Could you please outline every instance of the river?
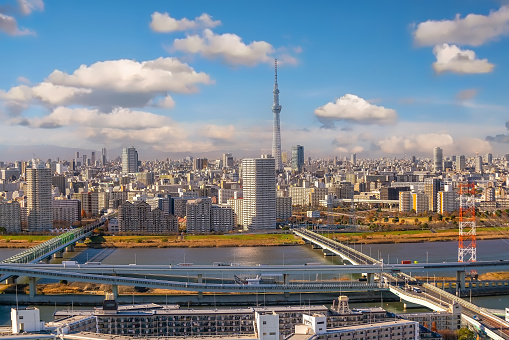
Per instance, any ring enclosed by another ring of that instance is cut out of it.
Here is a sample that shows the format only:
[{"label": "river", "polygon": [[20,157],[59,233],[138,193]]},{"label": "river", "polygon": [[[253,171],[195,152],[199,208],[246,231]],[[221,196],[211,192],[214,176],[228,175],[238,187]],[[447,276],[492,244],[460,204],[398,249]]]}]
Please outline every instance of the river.
[{"label": "river", "polygon": [[[309,246],[281,246],[279,247],[236,247],[214,248],[143,248],[87,249],[81,252],[65,253],[64,260],[72,259],[82,263],[89,261],[99,261],[106,264],[176,264],[181,263],[210,264],[214,262],[237,263],[248,265],[265,264],[281,264],[286,265],[312,263],[335,264],[342,264],[341,258],[335,256],[324,257],[321,250],[313,249]],[[430,242],[426,243],[374,244],[371,245],[349,244],[354,248],[374,257],[384,259],[384,263],[395,263],[407,260],[422,262],[434,262],[457,261],[457,242]],[[505,259],[509,259],[509,239],[477,241],[477,261],[483,261]],[[484,307],[502,309],[509,306],[509,296],[497,296],[493,297],[482,297],[472,298],[472,302]],[[55,309],[65,309],[69,306],[38,306],[41,310],[42,319],[46,321],[52,320],[52,314]],[[383,307],[390,311],[399,313],[404,312],[402,303],[396,302],[384,302]],[[0,306],[0,324],[9,324],[9,318],[10,306]],[[22,251],[22,249],[12,249],[0,248],[0,260]],[[352,307],[373,306],[380,306],[381,302],[369,304],[352,304]],[[425,311],[420,308],[409,310],[413,312]]]}]

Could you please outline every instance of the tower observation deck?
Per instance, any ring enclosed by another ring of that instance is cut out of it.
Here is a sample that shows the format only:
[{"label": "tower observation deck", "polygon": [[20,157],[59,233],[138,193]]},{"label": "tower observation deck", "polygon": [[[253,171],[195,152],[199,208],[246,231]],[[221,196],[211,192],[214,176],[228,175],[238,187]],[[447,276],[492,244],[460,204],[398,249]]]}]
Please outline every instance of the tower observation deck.
[{"label": "tower observation deck", "polygon": [[274,95],[274,99],[272,107],[273,117],[273,134],[272,151],[272,155],[275,159],[275,170],[280,173],[283,170],[281,149],[280,119],[281,106],[279,103],[279,92],[277,80],[277,59],[275,59],[275,80],[273,93]]}]

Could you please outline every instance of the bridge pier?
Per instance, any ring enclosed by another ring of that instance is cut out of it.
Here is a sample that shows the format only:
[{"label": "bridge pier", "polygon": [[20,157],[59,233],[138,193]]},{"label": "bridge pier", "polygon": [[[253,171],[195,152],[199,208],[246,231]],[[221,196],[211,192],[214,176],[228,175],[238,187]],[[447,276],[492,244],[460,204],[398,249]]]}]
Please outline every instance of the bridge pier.
[{"label": "bridge pier", "polygon": [[203,274],[197,274],[197,283],[201,283],[199,284],[203,283]]},{"label": "bridge pier", "polygon": [[312,249],[321,249],[321,247],[320,246],[313,243],[312,244]]},{"label": "bridge pier", "polygon": [[283,274],[284,285],[287,286],[289,285],[289,274]]},{"label": "bridge pier", "polygon": [[373,284],[374,282],[374,275],[375,277],[374,273],[367,273],[367,281],[369,284]]},{"label": "bridge pier", "polygon": [[53,258],[63,258],[64,250],[60,250],[62,251],[55,252],[53,256],[55,257]]},{"label": "bridge pier", "polygon": [[28,277],[29,285],[29,294],[30,298],[34,298],[37,293],[37,283],[36,285],[37,278],[35,277]]},{"label": "bridge pier", "polygon": [[119,294],[118,291],[118,285],[112,285],[112,292],[114,299],[117,299]]},{"label": "bridge pier", "polygon": [[456,276],[456,282],[457,280],[456,289],[456,295],[459,296],[462,289],[465,289],[465,271],[463,270],[461,271],[457,271]]},{"label": "bridge pier", "polygon": [[75,244],[70,244],[72,245],[67,246],[65,249],[66,252],[74,252],[75,250]]},{"label": "bridge pier", "polygon": [[336,255],[332,252],[328,250],[324,249],[323,248],[323,252],[324,256],[333,256]]}]

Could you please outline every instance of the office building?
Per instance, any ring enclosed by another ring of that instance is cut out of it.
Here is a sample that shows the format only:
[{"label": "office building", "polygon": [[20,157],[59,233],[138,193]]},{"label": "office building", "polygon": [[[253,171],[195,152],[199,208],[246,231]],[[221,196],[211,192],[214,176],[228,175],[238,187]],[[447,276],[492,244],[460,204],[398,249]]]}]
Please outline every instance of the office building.
[{"label": "office building", "polygon": [[433,151],[433,170],[436,172],[442,172],[443,170],[443,152],[441,148],[439,147],[435,147]]},{"label": "office building", "polygon": [[32,168],[27,169],[26,179],[27,183],[27,202],[28,224],[28,231],[44,231],[52,228],[52,178],[51,169],[45,167],[44,163],[34,160],[32,163]]},{"label": "office building", "polygon": [[475,159],[475,172],[482,174],[483,174],[483,161],[482,156],[476,156]]},{"label": "office building", "polygon": [[67,179],[65,175],[56,175],[52,176],[52,185],[58,188],[60,193],[61,194],[65,196],[66,195]]},{"label": "office building", "polygon": [[224,153],[222,159],[223,157],[223,167],[226,168],[232,168],[234,164],[234,160],[232,154],[230,153]]},{"label": "office building", "polygon": [[101,159],[102,162],[102,166],[105,166],[107,162],[107,152],[106,148],[102,148]]},{"label": "office building", "polygon": [[91,159],[90,159],[92,167],[93,166],[95,166],[96,159],[95,155],[95,151],[92,151],[91,154]]},{"label": "office building", "polygon": [[456,157],[455,165],[456,169],[456,171],[461,171],[465,170],[466,166],[466,160],[464,155],[463,155]]},{"label": "office building", "polygon": [[292,147],[292,161],[291,165],[292,171],[301,172],[302,172],[303,167],[304,163],[304,147],[300,145],[296,145]]},{"label": "office building", "polygon": [[265,229],[275,229],[276,225],[276,200],[275,159],[269,156],[261,157],[263,158],[250,158],[242,160],[243,200],[243,223],[244,229],[254,230]]},{"label": "office building", "polygon": [[356,153],[352,153],[351,156],[351,163],[352,165],[356,165]]},{"label": "office building", "polygon": [[206,169],[208,166],[208,159],[206,158],[195,158],[193,161],[193,170],[199,170]]},{"label": "office building", "polygon": [[273,93],[274,95],[274,99],[272,108],[273,114],[273,134],[272,151],[272,155],[275,160],[275,170],[280,173],[283,169],[282,158],[281,144],[280,123],[280,117],[281,107],[279,103],[279,92],[277,80],[277,58],[275,61],[275,80]]},{"label": "office building", "polygon": [[138,171],[138,154],[135,148],[134,147],[130,147],[128,148],[124,148],[122,152],[122,172],[125,173],[137,173]]}]

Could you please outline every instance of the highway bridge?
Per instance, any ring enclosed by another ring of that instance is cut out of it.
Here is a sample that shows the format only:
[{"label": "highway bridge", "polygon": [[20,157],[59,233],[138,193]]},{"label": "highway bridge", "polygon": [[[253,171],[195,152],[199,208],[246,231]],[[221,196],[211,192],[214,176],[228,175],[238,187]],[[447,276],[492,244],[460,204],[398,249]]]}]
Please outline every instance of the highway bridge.
[{"label": "highway bridge", "polygon": [[[475,305],[428,283],[419,283],[419,289],[413,289],[408,283],[416,280],[404,272],[391,273],[387,272],[388,268],[402,270],[401,266],[390,266],[386,265],[380,276],[382,282],[382,286],[388,289],[403,300],[424,306],[436,311],[443,311],[451,309],[455,303],[461,306],[462,320],[472,326],[481,334],[486,335],[493,339],[509,339],[509,322],[496,316],[489,310]],[[304,239],[338,255],[354,264],[378,264],[382,267],[383,263],[345,245],[308,230],[299,229],[292,232]],[[454,263],[432,264],[422,264],[422,269],[428,271],[437,270],[443,265],[452,265],[448,268],[457,267],[457,285],[459,289],[465,287],[465,270],[475,269],[479,262],[470,263]],[[404,279],[406,289],[402,289],[399,285],[400,278]],[[501,268],[505,268],[507,261],[497,261]],[[497,267],[496,262],[491,264],[483,263],[488,267]],[[417,268],[413,267],[414,273]]]}]

